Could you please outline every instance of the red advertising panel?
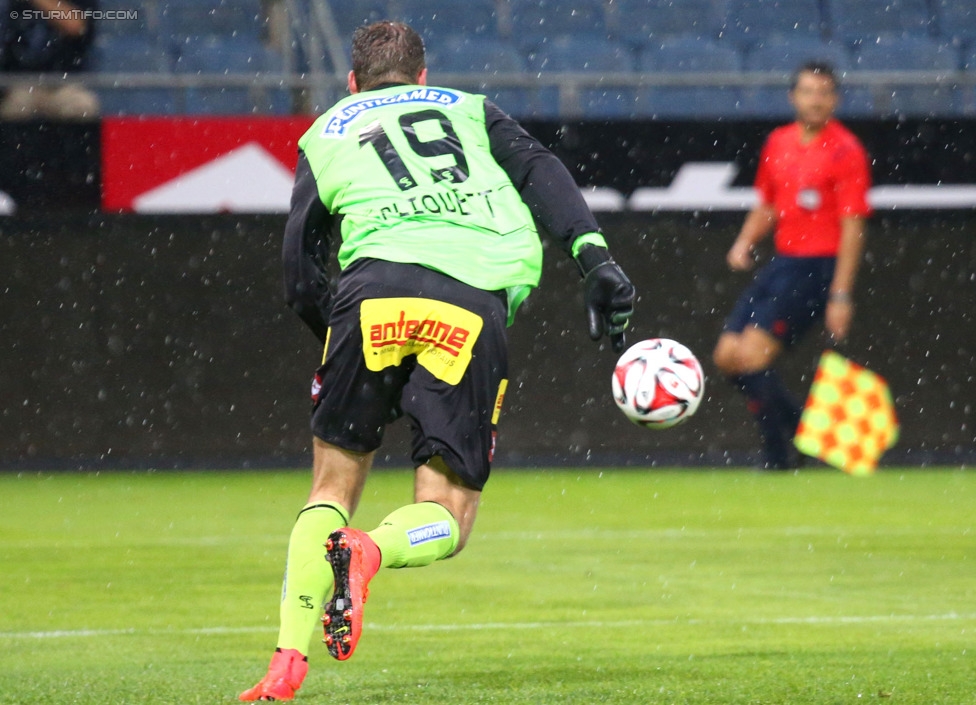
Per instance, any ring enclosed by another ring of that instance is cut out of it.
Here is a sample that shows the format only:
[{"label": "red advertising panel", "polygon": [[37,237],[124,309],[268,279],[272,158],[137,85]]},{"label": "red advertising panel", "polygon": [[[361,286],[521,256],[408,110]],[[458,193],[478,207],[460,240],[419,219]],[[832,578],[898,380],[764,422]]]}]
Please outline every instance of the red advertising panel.
[{"label": "red advertising panel", "polygon": [[[311,116],[294,117],[160,118],[105,118],[101,128],[101,206],[106,212],[167,213],[284,213],[288,210],[295,169],[297,141],[315,119]],[[582,186],[588,203],[596,211],[747,211],[755,197],[752,186],[757,156],[773,123],[674,123],[648,121],[618,124],[610,135],[598,125],[581,124],[567,133],[558,122],[525,123],[528,131],[557,152]],[[875,209],[972,209],[976,203],[976,187],[967,158],[976,148],[972,121],[937,123],[856,123],[852,127],[874,157],[871,202]],[[89,207],[95,195],[98,132],[94,128],[80,135],[30,131],[0,125],[0,164],[10,169],[0,169],[0,215],[40,208],[65,208],[67,191]],[[904,149],[905,137],[923,143],[924,149]],[[75,183],[79,186],[64,190],[64,183]]]},{"label": "red advertising panel", "polygon": [[297,141],[313,122],[313,117],[260,118],[188,118],[106,118],[102,125],[102,205],[104,210],[148,213],[287,212],[297,153]]}]

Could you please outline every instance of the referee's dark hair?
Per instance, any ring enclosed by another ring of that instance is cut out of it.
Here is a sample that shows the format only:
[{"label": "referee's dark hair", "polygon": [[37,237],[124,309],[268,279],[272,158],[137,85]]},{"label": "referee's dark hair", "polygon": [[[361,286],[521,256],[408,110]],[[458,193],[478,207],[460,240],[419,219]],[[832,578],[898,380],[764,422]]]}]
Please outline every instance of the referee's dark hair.
[{"label": "referee's dark hair", "polygon": [[360,91],[366,90],[385,82],[414,82],[425,67],[425,48],[421,37],[409,26],[403,23],[386,20],[358,27],[353,33],[351,57],[353,73]]},{"label": "referee's dark hair", "polygon": [[795,90],[801,73],[811,73],[828,78],[832,83],[835,90],[839,88],[839,83],[834,68],[829,62],[814,60],[805,63],[794,72],[791,78],[790,87],[790,91]]}]

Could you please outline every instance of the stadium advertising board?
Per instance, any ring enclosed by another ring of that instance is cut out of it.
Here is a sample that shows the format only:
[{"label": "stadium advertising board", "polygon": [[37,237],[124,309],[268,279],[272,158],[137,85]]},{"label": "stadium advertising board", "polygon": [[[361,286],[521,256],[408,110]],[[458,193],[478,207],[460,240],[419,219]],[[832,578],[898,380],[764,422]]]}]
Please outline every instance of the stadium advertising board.
[{"label": "stadium advertising board", "polygon": [[[8,317],[0,317],[0,334],[6,342],[0,404],[0,470],[30,467],[302,466],[308,461],[308,392],[322,347],[282,301],[280,251],[284,215],[127,215],[41,213],[0,220],[0,271]],[[578,272],[572,262],[551,246],[546,253],[541,287],[524,303],[510,332],[510,380],[501,412],[496,458],[501,465],[598,463],[731,465],[748,462],[757,445],[755,427],[736,391],[719,376],[709,357],[727,310],[750,276],[729,272],[724,260],[743,214],[627,213],[602,213],[600,221],[639,292],[628,340],[665,337],[680,341],[698,356],[707,376],[701,407],[688,422],[659,433],[636,427],[615,407],[610,382],[616,355],[592,342],[586,334]],[[884,457],[885,464],[974,463],[976,287],[971,213],[931,211],[874,218],[859,284],[857,320],[844,354],[888,380],[901,427],[899,442]],[[825,341],[813,334],[783,362],[784,380],[799,398],[805,394]],[[407,423],[391,426],[380,462],[402,462],[411,441]]]},{"label": "stadium advertising board", "polygon": [[[287,212],[297,140],[312,122],[311,118],[265,119],[217,119],[109,119],[103,127],[103,207],[107,210],[152,213],[249,212]],[[755,200],[751,185],[758,148],[775,123],[643,123],[616,123],[610,132],[606,125],[527,123],[527,128],[555,150],[576,175],[592,208],[599,211],[652,211],[747,210]],[[964,160],[976,145],[971,133],[962,123],[871,123],[851,124],[875,157],[872,203],[876,209],[954,209],[976,207],[976,183]]]},{"label": "stadium advertising board", "polygon": [[8,216],[18,212],[52,212],[81,210],[90,211],[97,210],[100,200],[101,179],[99,157],[101,151],[99,123],[71,122],[0,121],[0,216]]},{"label": "stadium advertising board", "polygon": [[[142,213],[287,213],[298,138],[312,124],[312,116],[280,118],[247,117],[107,118],[99,123],[8,123],[0,125],[0,215],[11,215],[20,210],[77,210]],[[777,122],[672,122],[577,123],[527,122],[526,128],[554,150],[574,173],[594,211],[741,211],[749,208],[754,198],[751,184],[761,143]],[[976,177],[967,160],[976,150],[976,121],[872,121],[848,123],[873,156],[872,204],[878,211],[905,209],[968,209],[976,207]]]},{"label": "stadium advertising board", "polygon": [[287,211],[297,154],[297,140],[312,123],[312,118],[235,118],[201,119],[186,117],[171,119],[105,119],[102,130],[103,209],[110,212],[169,213],[230,212],[251,213]]}]

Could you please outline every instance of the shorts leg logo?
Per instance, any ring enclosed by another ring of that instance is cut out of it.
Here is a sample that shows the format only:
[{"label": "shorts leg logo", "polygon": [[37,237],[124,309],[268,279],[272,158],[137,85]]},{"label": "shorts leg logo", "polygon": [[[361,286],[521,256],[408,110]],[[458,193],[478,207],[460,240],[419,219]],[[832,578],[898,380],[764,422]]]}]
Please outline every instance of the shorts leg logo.
[{"label": "shorts leg logo", "polygon": [[491,421],[492,425],[497,425],[498,423],[507,388],[508,380],[506,379],[502,379],[499,385],[493,410]]}]

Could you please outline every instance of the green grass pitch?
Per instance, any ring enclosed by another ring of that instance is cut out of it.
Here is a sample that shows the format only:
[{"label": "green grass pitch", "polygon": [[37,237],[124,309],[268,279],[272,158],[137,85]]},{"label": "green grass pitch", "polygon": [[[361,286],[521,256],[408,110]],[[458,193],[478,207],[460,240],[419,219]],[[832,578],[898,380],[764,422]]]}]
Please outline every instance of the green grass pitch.
[{"label": "green grass pitch", "polygon": [[[609,703],[838,704],[873,702],[927,705],[976,701],[976,474],[962,470],[883,469],[872,478],[853,478],[826,469],[774,476],[745,470],[497,470],[486,490],[472,540],[460,557],[418,570],[382,571],[371,585],[363,638],[353,660],[334,663],[320,644],[312,644],[310,673],[296,703],[325,704]],[[275,641],[279,592],[287,537],[308,490],[308,471],[0,474],[0,704],[229,703],[262,676]],[[410,498],[410,473],[383,469],[372,475],[354,525],[367,528]]]}]

